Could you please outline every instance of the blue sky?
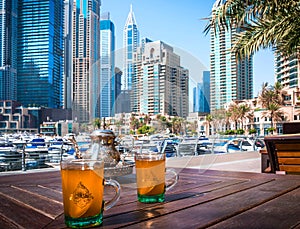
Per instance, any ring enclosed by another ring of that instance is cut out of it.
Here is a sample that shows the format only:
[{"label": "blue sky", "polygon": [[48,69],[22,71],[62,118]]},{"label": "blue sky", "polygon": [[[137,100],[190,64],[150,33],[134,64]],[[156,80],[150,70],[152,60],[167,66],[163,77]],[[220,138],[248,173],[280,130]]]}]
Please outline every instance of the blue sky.
[{"label": "blue sky", "polygon": [[[209,16],[215,0],[188,0],[184,1],[174,0],[102,0],[101,12],[110,12],[110,19],[114,22],[116,33],[116,48],[120,50],[123,46],[123,31],[130,8],[131,3],[138,28],[140,32],[140,37],[147,37],[155,41],[160,40],[174,47],[176,53],[182,56],[181,63],[183,67],[192,69],[190,75],[192,81],[197,82],[200,77],[197,68],[204,70],[209,70],[210,50],[210,36],[203,33],[207,21],[201,19]],[[273,85],[274,83],[274,61],[272,52],[269,50],[262,50],[254,55],[254,96],[257,96],[263,82],[268,82]]]}]

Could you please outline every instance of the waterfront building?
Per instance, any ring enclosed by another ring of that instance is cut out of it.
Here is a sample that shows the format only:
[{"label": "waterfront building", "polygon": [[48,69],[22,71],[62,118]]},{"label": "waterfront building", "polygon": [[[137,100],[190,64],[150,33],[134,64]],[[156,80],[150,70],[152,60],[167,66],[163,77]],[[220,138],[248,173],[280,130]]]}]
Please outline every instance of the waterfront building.
[{"label": "waterfront building", "polygon": [[46,107],[24,107],[20,102],[12,100],[0,100],[0,132],[17,132],[21,131],[32,132],[38,133],[41,122],[50,121],[71,120],[72,116],[72,113],[70,109],[44,108]]},{"label": "waterfront building", "polygon": [[210,111],[210,72],[208,71],[203,71],[202,83],[197,83],[197,86],[193,88],[193,112],[200,112],[209,113]]},{"label": "waterfront building", "polygon": [[300,76],[299,72],[300,66],[299,60],[297,55],[285,56],[281,55],[278,51],[275,54],[275,80],[279,82],[283,87],[285,89],[295,89],[299,90],[300,86]]},{"label": "waterfront building", "polygon": [[37,132],[37,128],[36,124],[37,118],[32,114],[30,112],[27,108],[23,107],[20,102],[12,100],[0,100],[0,132],[14,132],[18,131]]},{"label": "waterfront building", "polygon": [[17,14],[18,0],[0,0],[0,11],[1,9],[0,18],[0,54],[0,99],[9,100],[16,100],[17,96]]},{"label": "waterfront building", "polygon": [[[272,121],[270,114],[267,110],[263,107],[258,97],[253,99],[232,101],[224,106],[227,111],[232,103],[239,105],[245,105],[250,107],[250,111],[246,114],[244,119],[240,123],[239,127],[244,127],[248,131],[255,128],[257,136],[262,136],[270,134],[269,129],[271,127]],[[275,134],[283,134],[283,128],[284,124],[289,123],[299,123],[300,119],[300,99],[293,99],[291,100],[285,100],[284,103],[279,110],[282,113],[281,120],[273,121],[273,126],[275,129]],[[235,129],[236,120],[230,120],[230,129]]]},{"label": "waterfront building", "polygon": [[123,36],[124,59],[123,64],[123,71],[122,86],[122,90],[131,90],[132,88],[132,81],[133,67],[132,63],[133,59],[133,53],[137,51],[137,47],[139,47],[139,30],[138,30],[133,10],[132,9],[132,4],[130,7],[130,11],[127,18],[124,29]]},{"label": "waterfront building", "polygon": [[137,50],[134,54],[133,64],[134,68],[132,82],[131,104],[133,112],[153,115],[160,114],[174,116],[187,117],[189,109],[188,98],[188,90],[189,72],[180,65],[180,56],[174,53],[172,47],[161,41],[156,41],[152,42],[146,43]]},{"label": "waterfront building", "polygon": [[72,102],[73,120],[77,120],[79,122],[83,122],[87,123],[93,121],[96,117],[100,117],[100,41],[100,8],[101,4],[100,0],[89,0],[87,1],[77,0],[74,1],[73,14],[73,31],[72,35],[73,41],[73,69]]},{"label": "waterfront building", "polygon": [[63,86],[63,108],[68,109],[72,109],[72,75],[73,77],[72,68],[72,20],[73,4],[73,0],[64,0],[64,65]]},{"label": "waterfront building", "polygon": [[115,75],[114,71],[115,69],[115,31],[113,22],[110,19],[109,13],[101,14],[100,25],[100,50],[101,60],[100,64],[101,68],[100,73],[100,83],[101,87],[100,92],[100,118],[114,116],[115,111],[114,110],[114,105],[116,96]]},{"label": "waterfront building", "polygon": [[[234,54],[231,51],[232,46],[237,38],[236,36],[240,30],[239,28],[233,27],[228,30],[224,28],[218,28],[216,34],[214,28],[211,29],[211,44],[210,67],[210,78],[211,84],[210,88],[211,92],[210,103],[210,110],[212,111],[223,108],[223,105],[233,100],[253,99],[253,58],[251,55],[249,58],[241,59],[236,58]],[[219,6],[224,1],[217,0],[214,5],[212,11],[213,15],[218,13]]]},{"label": "waterfront building", "polygon": [[62,108],[63,100],[63,48],[63,14],[64,4],[63,0],[50,1],[48,0],[20,0],[18,7],[18,37],[17,54],[18,58],[17,69],[18,78],[17,85],[17,100],[26,107],[30,106],[56,108]]},{"label": "waterfront building", "polygon": [[282,91],[283,89],[285,94],[284,96],[284,100],[285,106],[289,106],[293,107],[290,109],[299,109],[300,107],[300,61],[297,55],[285,56],[281,55],[280,53],[276,52],[275,55],[275,81],[280,83],[282,86]]},{"label": "waterfront building", "polygon": [[79,132],[79,124],[71,120],[62,120],[58,121],[45,121],[41,124],[40,125],[39,130],[40,128],[40,134],[43,136],[49,136],[53,137],[55,136],[59,136],[63,137],[69,134],[78,134]]}]

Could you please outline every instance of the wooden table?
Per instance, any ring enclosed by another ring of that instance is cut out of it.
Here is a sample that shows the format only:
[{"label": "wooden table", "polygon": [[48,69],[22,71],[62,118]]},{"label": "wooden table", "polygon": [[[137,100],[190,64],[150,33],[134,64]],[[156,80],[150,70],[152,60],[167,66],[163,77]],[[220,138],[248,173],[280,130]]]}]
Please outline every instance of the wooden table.
[{"label": "wooden table", "polygon": [[[245,228],[300,228],[300,175],[284,175],[206,170],[184,169],[180,171],[179,182],[175,187],[166,193],[166,203],[152,204],[144,204],[137,202],[135,184],[135,176],[132,174],[118,179],[121,183],[122,191],[120,199],[117,205],[105,212],[103,228],[118,228],[122,227],[135,228]],[[0,175],[0,228],[65,228],[63,214],[63,209],[61,187],[61,180],[59,171],[27,173],[13,175]]]}]

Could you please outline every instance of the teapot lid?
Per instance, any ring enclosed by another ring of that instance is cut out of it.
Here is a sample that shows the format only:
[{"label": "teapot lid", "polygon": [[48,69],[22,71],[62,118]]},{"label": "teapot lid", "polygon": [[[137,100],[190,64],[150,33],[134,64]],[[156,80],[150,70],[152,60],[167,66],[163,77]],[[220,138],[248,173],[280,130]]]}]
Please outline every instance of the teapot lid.
[{"label": "teapot lid", "polygon": [[116,137],[113,131],[112,130],[102,129],[96,129],[98,130],[94,130],[91,135],[92,138],[103,137],[110,137],[114,138]]}]

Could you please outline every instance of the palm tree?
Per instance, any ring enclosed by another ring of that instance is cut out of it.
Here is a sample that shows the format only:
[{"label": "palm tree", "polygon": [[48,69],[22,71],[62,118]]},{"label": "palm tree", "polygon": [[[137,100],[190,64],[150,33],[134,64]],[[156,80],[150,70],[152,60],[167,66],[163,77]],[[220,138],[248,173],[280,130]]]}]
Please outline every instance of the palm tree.
[{"label": "palm tree", "polygon": [[299,52],[300,42],[299,36],[300,32],[300,16],[299,18],[300,5],[299,0],[255,0],[251,1],[239,0],[227,0],[225,3],[219,6],[209,19],[209,22],[204,31],[207,33],[213,28],[215,33],[221,29],[229,29],[235,26],[240,27],[242,32],[238,34],[238,38],[232,50],[239,58],[248,57],[262,48],[274,48],[286,56]]},{"label": "palm tree", "polygon": [[245,117],[247,120],[248,118],[248,131],[250,132],[251,129],[252,131],[253,127],[254,112],[251,108],[247,113]]},{"label": "palm tree", "polygon": [[139,121],[136,117],[135,119],[135,115],[132,113],[131,112],[130,123],[130,129],[134,131],[139,128]]},{"label": "palm tree", "polygon": [[270,104],[269,111],[270,109],[271,122],[271,124],[272,128],[275,122],[275,125],[278,121],[282,121],[282,116],[283,118],[284,113],[280,110],[281,106],[275,103],[276,104]]},{"label": "palm tree", "polygon": [[239,116],[241,117],[239,117],[241,121],[241,128],[244,129],[244,121],[247,117],[247,116],[250,111],[251,110],[249,106],[245,104],[241,104],[241,106],[240,104],[238,108],[239,112]]},{"label": "palm tree", "polygon": [[100,129],[101,127],[101,119],[99,118],[95,118],[93,124],[94,128],[97,129],[95,128]]},{"label": "palm tree", "polygon": [[177,134],[179,134],[183,132],[182,123],[183,125],[184,120],[183,118],[175,116],[175,117],[172,118],[171,123],[172,133]]},{"label": "palm tree", "polygon": [[275,86],[270,86],[266,83],[263,84],[261,92],[259,96],[259,99],[262,105],[262,107],[266,109],[266,112],[264,112],[264,116],[272,118],[271,119],[271,127],[273,130],[274,125],[274,121],[275,123],[281,120],[281,117],[285,114],[281,111],[280,110],[282,104],[283,106],[283,94],[282,87],[280,83],[276,82]]},{"label": "palm tree", "polygon": [[266,108],[272,103],[276,103],[280,105],[282,105],[284,104],[283,95],[284,91],[282,89],[282,85],[278,82],[276,82],[274,86],[268,85],[268,83],[263,83],[261,92],[259,96],[259,99],[262,104],[263,107]]},{"label": "palm tree", "polygon": [[233,103],[231,103],[228,109],[228,111],[230,115],[230,119],[234,122],[235,128],[235,130],[237,130],[237,126],[239,117],[239,112],[237,103],[233,101]]},{"label": "palm tree", "polygon": [[211,123],[213,120],[213,116],[211,114],[207,114],[209,115],[206,115],[206,123],[208,127],[208,135],[211,135]]}]

